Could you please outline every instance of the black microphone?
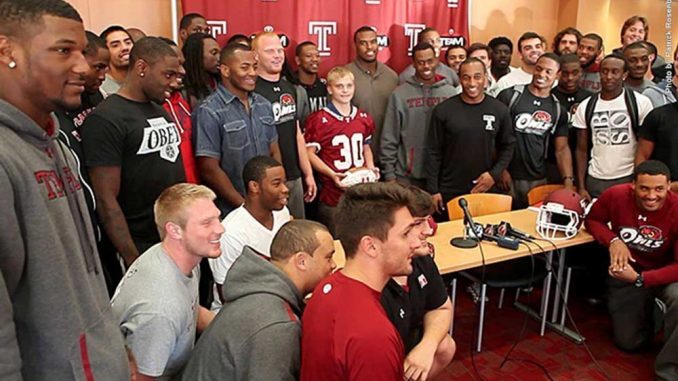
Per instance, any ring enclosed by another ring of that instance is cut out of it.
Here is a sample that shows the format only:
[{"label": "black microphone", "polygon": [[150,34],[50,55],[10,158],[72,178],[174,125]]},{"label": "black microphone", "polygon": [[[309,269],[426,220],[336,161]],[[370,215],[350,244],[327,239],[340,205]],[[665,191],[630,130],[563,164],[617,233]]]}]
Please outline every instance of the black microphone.
[{"label": "black microphone", "polygon": [[526,240],[529,241],[534,239],[534,237],[529,234],[512,227],[510,223],[503,220],[500,224],[500,229],[505,231],[504,235],[508,235],[522,240]]},{"label": "black microphone", "polygon": [[476,225],[473,221],[472,217],[468,209],[468,203],[464,198],[460,198],[458,203],[463,212],[464,216],[464,226],[470,226],[469,230],[473,232],[473,235],[469,234],[468,233],[468,237],[457,237],[453,238],[450,242],[453,246],[461,248],[472,248],[478,245],[478,242],[482,239],[482,234],[478,235],[478,231],[475,229]]},{"label": "black microphone", "polygon": [[512,250],[518,250],[519,246],[519,242],[517,239],[507,236],[503,235],[501,232],[501,225],[495,225],[487,224],[485,230],[484,228],[483,237],[484,239],[489,241],[496,242],[498,246],[504,248]]}]

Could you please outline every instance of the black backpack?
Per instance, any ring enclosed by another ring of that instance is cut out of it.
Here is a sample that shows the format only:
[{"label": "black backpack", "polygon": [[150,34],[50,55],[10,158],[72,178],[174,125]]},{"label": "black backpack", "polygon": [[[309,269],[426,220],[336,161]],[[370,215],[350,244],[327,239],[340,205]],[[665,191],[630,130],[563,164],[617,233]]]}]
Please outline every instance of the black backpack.
[{"label": "black backpack", "polygon": [[[509,102],[508,107],[511,115],[514,115],[514,110],[522,96],[527,85],[515,85],[513,88],[513,93]],[[553,126],[553,131],[554,133],[560,119],[561,113],[560,101],[558,99],[554,94],[550,94],[553,100],[555,109],[555,113],[556,117]],[[544,152],[544,159],[548,156],[549,147],[549,143],[551,139],[546,139],[546,142]]]}]

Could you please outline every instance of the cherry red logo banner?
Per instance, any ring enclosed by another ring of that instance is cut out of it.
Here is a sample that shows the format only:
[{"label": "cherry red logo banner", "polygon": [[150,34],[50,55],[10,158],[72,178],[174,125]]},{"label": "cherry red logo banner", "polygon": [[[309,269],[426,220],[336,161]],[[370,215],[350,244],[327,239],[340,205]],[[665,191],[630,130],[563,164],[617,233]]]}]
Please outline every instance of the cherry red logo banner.
[{"label": "cherry red logo banner", "polygon": [[365,24],[376,29],[380,48],[378,59],[399,72],[412,62],[409,52],[416,43],[418,33],[426,27],[432,27],[440,32],[443,46],[467,45],[469,28],[469,0],[182,0],[184,13],[196,12],[205,15],[217,40],[222,46],[229,37],[235,34],[251,35],[263,31],[272,31],[282,36],[289,61],[293,64],[294,49],[298,43],[308,40],[317,44],[322,57],[321,72],[325,73],[334,66],[346,64],[356,57],[352,40],[354,31]]}]

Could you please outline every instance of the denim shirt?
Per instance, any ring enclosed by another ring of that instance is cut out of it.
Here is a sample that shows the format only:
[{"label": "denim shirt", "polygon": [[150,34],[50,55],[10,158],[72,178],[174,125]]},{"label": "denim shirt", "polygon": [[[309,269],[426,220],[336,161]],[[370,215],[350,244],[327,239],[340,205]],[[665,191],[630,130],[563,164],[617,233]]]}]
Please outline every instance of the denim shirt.
[{"label": "denim shirt", "polygon": [[[270,145],[277,141],[277,133],[273,115],[271,103],[259,94],[250,91],[248,98],[250,109],[249,115],[240,99],[231,94],[224,86],[219,85],[216,91],[205,99],[194,111],[192,115],[192,122],[194,129],[195,155],[220,160],[220,166],[229,178],[236,190],[244,197],[245,193],[245,188],[242,176],[243,169],[248,160],[259,155],[270,156]],[[238,207],[229,205],[220,199],[216,201],[223,215]]]}]

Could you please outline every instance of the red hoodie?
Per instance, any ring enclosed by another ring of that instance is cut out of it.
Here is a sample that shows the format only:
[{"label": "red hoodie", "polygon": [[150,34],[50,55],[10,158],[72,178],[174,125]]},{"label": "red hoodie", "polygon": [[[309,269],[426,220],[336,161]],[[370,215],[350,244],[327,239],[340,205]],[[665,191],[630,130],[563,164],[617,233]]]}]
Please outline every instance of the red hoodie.
[{"label": "red hoodie", "polygon": [[647,212],[639,208],[636,204],[633,190],[631,184],[622,184],[610,188],[602,194],[592,207],[586,219],[586,228],[602,245],[609,247],[610,241],[615,237],[619,237],[627,246],[636,262],[630,262],[631,266],[638,272],[642,272],[645,286],[651,286],[664,285],[678,281],[678,195],[670,191],[662,208],[653,212]]},{"label": "red hoodie", "polygon": [[181,136],[180,150],[187,182],[195,184],[199,184],[199,178],[194,154],[192,144],[192,128],[190,107],[179,91],[174,91],[168,100],[167,98],[163,105],[164,109],[168,112],[179,129]]}]

